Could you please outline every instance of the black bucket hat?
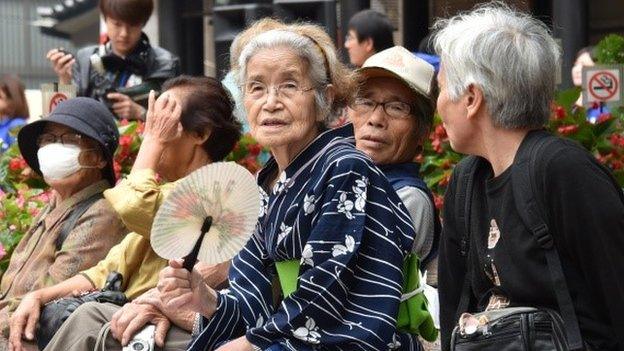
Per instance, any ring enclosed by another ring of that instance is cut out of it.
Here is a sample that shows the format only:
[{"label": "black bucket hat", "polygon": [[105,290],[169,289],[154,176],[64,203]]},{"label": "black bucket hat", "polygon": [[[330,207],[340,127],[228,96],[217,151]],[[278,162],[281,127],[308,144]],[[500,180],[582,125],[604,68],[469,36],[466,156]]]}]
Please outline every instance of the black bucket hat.
[{"label": "black bucket hat", "polygon": [[94,140],[99,143],[107,161],[107,165],[104,171],[104,176],[113,187],[116,182],[113,164],[113,157],[119,143],[119,134],[114,117],[104,104],[93,99],[84,97],[77,97],[59,103],[49,116],[24,126],[18,134],[18,145],[24,159],[33,170],[41,175],[37,154],[39,148],[37,140],[44,130],[46,123],[53,122],[66,126]]}]

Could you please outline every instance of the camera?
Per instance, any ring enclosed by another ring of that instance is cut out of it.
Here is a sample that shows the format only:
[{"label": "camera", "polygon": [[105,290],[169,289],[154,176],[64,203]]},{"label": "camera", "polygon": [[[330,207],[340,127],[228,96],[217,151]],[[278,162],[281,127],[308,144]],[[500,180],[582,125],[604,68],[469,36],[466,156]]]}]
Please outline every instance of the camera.
[{"label": "camera", "polygon": [[131,339],[127,345],[123,349],[123,351],[150,351],[154,350],[154,345],[155,325],[151,324],[148,324]]},{"label": "camera", "polygon": [[131,98],[135,102],[147,108],[149,93],[152,90],[159,91],[162,84],[162,80],[155,79],[151,79],[130,87],[120,87],[116,88],[109,84],[105,84],[105,82],[101,82],[99,86],[95,89],[97,96],[101,96],[100,101],[103,102],[112,112],[112,107],[115,102],[105,97],[110,93],[118,93],[126,95]]},{"label": "camera", "polygon": [[58,51],[56,52],[60,52],[66,55],[71,55],[73,57],[74,55],[70,52],[64,48],[63,47],[59,47],[55,49]]}]

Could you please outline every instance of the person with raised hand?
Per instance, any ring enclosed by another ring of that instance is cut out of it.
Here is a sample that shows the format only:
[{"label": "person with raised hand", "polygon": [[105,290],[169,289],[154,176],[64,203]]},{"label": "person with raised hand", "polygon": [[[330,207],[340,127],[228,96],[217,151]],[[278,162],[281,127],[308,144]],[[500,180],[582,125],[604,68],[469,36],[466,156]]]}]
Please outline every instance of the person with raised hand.
[{"label": "person with raised hand", "polygon": [[[83,304],[72,313],[46,347],[50,350],[69,350],[71,344],[74,350],[91,349],[97,346],[117,350],[126,345],[130,338],[147,323],[158,324],[157,345],[168,348],[182,348],[188,343],[195,313],[187,310],[163,308],[148,297],[154,295],[159,271],[168,264],[152,250],[149,242],[151,226],[156,212],[178,179],[207,164],[223,159],[231,150],[240,137],[240,125],[232,115],[232,104],[227,93],[219,82],[212,78],[181,76],[167,81],[163,86],[164,92],[157,100],[151,92],[144,137],[131,173],[114,188],[103,194],[131,231],[120,244],[112,248],[106,257],[94,266],[55,286],[33,292],[34,298],[19,307],[21,318],[35,318],[42,306],[55,299],[70,295],[76,290],[81,291],[103,288],[110,272],[120,272],[123,277],[122,291],[131,302],[122,307],[111,304],[94,302]],[[228,264],[197,266],[208,285],[219,287],[226,279]],[[25,331],[16,317],[12,340],[16,351]],[[165,180],[164,184],[158,183],[157,174]],[[102,337],[98,338],[101,330],[106,330]]]}]

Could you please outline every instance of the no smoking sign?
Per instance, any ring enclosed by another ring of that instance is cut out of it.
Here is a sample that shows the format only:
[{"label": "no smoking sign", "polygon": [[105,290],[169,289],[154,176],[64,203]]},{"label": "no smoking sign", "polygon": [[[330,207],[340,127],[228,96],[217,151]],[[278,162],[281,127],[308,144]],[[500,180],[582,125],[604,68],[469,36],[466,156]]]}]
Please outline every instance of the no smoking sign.
[{"label": "no smoking sign", "polygon": [[593,66],[593,67],[583,67],[583,100],[584,105],[588,106],[596,102],[601,102],[619,105],[623,102],[621,83],[622,85],[622,67],[618,66]]}]

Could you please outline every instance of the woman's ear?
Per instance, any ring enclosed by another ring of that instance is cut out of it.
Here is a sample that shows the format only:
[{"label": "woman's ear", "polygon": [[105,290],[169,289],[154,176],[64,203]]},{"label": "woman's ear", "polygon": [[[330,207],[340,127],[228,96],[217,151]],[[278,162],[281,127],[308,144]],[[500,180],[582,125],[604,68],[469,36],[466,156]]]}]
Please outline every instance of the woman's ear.
[{"label": "woman's ear", "polygon": [[485,107],[484,100],[484,96],[483,92],[481,88],[474,84],[471,84],[466,88],[465,105],[468,119],[471,119],[478,115],[481,109]]},{"label": "woman's ear", "polygon": [[328,104],[331,105],[333,102],[335,98],[336,92],[335,88],[333,84],[328,84],[325,88],[325,92]]},{"label": "woman's ear", "polygon": [[[336,92],[335,87],[331,84],[327,84],[324,92],[326,100],[328,106],[332,106],[335,98]],[[318,115],[317,116],[317,121],[323,121],[325,117],[326,116],[324,116],[320,114]]]},{"label": "woman's ear", "polygon": [[212,133],[212,129],[210,128],[205,131],[205,133],[201,134],[199,132],[193,131],[190,133],[195,145],[201,146],[202,145],[206,142],[211,135]]}]

